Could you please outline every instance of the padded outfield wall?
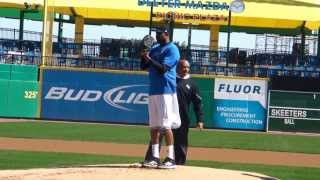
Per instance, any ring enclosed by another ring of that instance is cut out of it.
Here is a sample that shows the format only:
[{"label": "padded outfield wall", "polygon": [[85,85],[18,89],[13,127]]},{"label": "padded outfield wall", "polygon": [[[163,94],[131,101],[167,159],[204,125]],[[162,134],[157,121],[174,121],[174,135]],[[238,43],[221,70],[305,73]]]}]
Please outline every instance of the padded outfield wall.
[{"label": "padded outfield wall", "polygon": [[319,93],[320,85],[320,80],[317,78],[289,77],[276,77],[271,79],[271,84],[269,93],[268,114],[268,126],[267,130],[272,131],[302,132],[309,133],[320,133],[320,91]]},{"label": "padded outfield wall", "polygon": [[0,117],[28,118],[39,118],[38,108],[39,110],[38,101],[39,103],[38,94],[38,89],[39,85],[38,80],[38,67],[36,66],[19,65],[11,64],[0,64],[0,95],[1,93],[0,102]]},{"label": "padded outfield wall", "polygon": [[[109,71],[97,71],[73,69],[65,69],[43,68],[42,73],[41,117],[45,119],[98,122],[118,123],[129,124],[148,124],[148,112],[147,108],[148,98],[148,78],[147,73],[143,72]],[[258,80],[246,79],[223,79],[214,77],[202,76],[193,76],[199,87],[201,95],[203,99],[204,119],[206,128],[240,129],[264,131],[266,126],[266,104],[267,80],[262,79]],[[193,119],[192,126],[196,125],[193,113],[190,108]],[[221,85],[221,81],[226,83]]]},{"label": "padded outfield wall", "polygon": [[269,125],[268,130],[275,131],[300,132],[316,133],[320,133],[320,92],[306,92],[296,91],[274,90],[269,91],[269,104],[268,117]]},{"label": "padded outfield wall", "polygon": [[[43,69],[42,83],[41,88],[43,92],[40,99],[38,75],[38,68],[34,66],[7,64],[0,64],[0,117],[27,118],[36,118],[60,120],[118,123],[129,124],[148,124],[147,102],[148,94],[148,80],[147,73],[141,72],[109,71],[95,71],[76,69],[56,69],[48,68]],[[211,76],[193,75],[194,79],[198,86],[203,100],[205,128],[213,128],[263,131],[268,130],[302,132],[319,132],[319,103],[318,80],[284,79],[272,79],[270,89],[281,92],[271,91],[269,98],[269,105],[267,103],[268,81],[264,79],[217,77]],[[194,114],[190,108],[192,120],[191,126],[195,126],[195,119]],[[269,106],[269,114],[266,111]],[[42,105],[40,109],[39,101]],[[292,83],[296,85],[291,87]]]}]

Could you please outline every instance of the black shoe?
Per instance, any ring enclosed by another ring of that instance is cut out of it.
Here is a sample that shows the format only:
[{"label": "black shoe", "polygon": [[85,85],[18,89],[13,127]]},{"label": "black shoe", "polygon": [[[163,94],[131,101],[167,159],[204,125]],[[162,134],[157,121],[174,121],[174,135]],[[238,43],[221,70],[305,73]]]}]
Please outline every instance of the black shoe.
[{"label": "black shoe", "polygon": [[163,163],[157,168],[164,169],[175,169],[176,167],[176,165],[175,160],[168,157],[163,161]]},{"label": "black shoe", "polygon": [[160,163],[160,159],[158,158],[153,157],[149,160],[145,160],[142,165],[142,167],[151,168],[155,168],[159,167]]},{"label": "black shoe", "polygon": [[183,162],[180,162],[176,161],[176,165],[185,165],[187,163]]}]

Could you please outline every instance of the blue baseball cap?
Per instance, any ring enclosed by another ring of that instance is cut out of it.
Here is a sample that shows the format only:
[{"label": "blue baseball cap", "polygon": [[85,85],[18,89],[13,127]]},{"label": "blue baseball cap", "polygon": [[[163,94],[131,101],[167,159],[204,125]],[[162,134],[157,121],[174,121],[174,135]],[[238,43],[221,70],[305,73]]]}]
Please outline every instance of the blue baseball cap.
[{"label": "blue baseball cap", "polygon": [[156,33],[168,33],[169,35],[169,30],[165,27],[159,27],[155,29]]}]

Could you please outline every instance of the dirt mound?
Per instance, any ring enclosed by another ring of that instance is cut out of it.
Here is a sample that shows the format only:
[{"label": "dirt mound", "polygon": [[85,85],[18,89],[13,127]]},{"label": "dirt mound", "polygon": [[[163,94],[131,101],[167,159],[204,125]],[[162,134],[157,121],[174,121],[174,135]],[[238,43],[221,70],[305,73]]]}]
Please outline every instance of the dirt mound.
[{"label": "dirt mound", "polygon": [[255,173],[248,172],[227,170],[208,168],[199,167],[183,166],[179,166],[175,169],[171,170],[154,169],[150,169],[135,167],[128,165],[107,165],[87,166],[67,168],[45,169],[16,170],[6,170],[0,171],[0,180],[33,180],[37,179],[42,180],[89,180],[99,180],[103,179],[122,180],[149,180],[178,179],[189,180],[200,179],[204,180],[221,179],[253,180],[274,180],[275,178],[268,177],[264,175]]}]

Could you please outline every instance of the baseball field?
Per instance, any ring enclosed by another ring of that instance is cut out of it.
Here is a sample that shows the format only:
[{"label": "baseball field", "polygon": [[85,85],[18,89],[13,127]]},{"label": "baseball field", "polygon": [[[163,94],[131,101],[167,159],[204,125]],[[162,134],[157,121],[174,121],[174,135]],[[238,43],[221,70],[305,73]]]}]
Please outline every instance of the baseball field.
[{"label": "baseball field", "polygon": [[[39,168],[47,168],[78,167],[86,165],[109,164],[131,164],[142,161],[147,145],[149,138],[148,128],[144,126],[133,126],[87,123],[46,121],[38,120],[27,120],[25,121],[0,119],[0,172],[8,172],[4,170],[13,170]],[[200,131],[193,128],[190,133],[190,145],[188,166],[193,166],[232,170],[238,170],[250,172],[254,172],[281,179],[299,180],[318,179],[320,175],[320,136],[312,134],[290,134],[270,133],[248,132],[239,132],[216,130],[206,130]]]}]

